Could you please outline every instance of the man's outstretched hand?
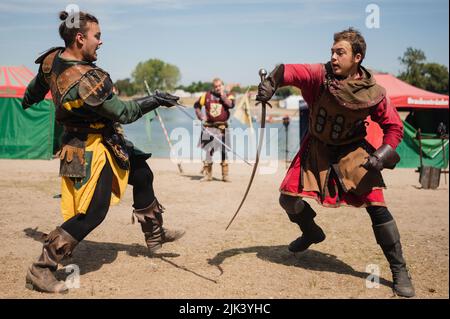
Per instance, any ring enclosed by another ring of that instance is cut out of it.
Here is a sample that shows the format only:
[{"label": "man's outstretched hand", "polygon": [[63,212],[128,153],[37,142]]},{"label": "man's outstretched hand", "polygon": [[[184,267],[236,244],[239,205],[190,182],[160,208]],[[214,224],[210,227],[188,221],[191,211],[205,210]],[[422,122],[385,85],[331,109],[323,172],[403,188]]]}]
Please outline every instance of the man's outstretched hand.
[{"label": "man's outstretched hand", "polygon": [[159,104],[163,106],[170,107],[174,106],[178,104],[179,97],[168,93],[167,92],[163,92],[156,90],[153,96],[157,100]]}]

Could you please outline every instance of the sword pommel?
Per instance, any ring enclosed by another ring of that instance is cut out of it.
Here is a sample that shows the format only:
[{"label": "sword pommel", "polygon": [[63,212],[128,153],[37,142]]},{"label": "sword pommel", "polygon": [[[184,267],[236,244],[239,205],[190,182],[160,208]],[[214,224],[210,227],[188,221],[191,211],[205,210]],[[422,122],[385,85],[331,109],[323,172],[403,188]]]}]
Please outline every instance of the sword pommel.
[{"label": "sword pommel", "polygon": [[263,68],[262,67],[259,71],[259,75],[261,79],[262,82],[265,78],[267,74],[267,71]]}]

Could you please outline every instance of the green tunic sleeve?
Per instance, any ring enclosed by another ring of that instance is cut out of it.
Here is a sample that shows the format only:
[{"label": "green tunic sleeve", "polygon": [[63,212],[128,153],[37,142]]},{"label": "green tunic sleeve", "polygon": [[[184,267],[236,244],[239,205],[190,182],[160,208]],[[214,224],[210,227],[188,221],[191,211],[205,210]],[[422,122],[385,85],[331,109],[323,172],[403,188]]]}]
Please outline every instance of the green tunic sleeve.
[{"label": "green tunic sleeve", "polygon": [[24,95],[22,104],[24,108],[27,108],[38,102],[42,101],[45,97],[49,90],[49,86],[45,80],[44,75],[40,68],[37,76],[32,79],[28,85]]},{"label": "green tunic sleeve", "polygon": [[118,122],[122,124],[126,124],[131,123],[139,119],[143,115],[139,106],[135,101],[125,101],[118,98],[115,94],[111,94],[111,96],[103,102],[103,104],[97,106],[93,106],[85,105],[90,109],[98,114],[115,122]]}]

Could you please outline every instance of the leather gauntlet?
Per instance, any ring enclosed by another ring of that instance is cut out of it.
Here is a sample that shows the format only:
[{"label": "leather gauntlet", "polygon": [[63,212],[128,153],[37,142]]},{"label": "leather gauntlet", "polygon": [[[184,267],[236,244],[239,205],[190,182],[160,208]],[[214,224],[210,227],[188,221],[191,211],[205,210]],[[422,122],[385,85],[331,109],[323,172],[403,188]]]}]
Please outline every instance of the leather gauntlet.
[{"label": "leather gauntlet", "polygon": [[384,144],[379,148],[372,154],[368,156],[367,162],[362,166],[368,170],[375,170],[380,171],[385,168],[393,169],[400,160],[400,156],[398,154],[389,144]]},{"label": "leather gauntlet", "polygon": [[284,78],[284,64],[277,65],[275,68],[264,81],[261,82],[258,87],[258,93],[255,100],[262,102],[268,102],[272,97],[275,93],[278,88],[282,85]]}]

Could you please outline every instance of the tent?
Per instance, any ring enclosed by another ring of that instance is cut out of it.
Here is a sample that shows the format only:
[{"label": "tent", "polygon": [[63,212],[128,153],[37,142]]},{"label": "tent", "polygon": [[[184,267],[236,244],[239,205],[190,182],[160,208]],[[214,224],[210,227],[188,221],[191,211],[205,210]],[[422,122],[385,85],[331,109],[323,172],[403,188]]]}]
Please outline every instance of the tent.
[{"label": "tent", "polygon": [[[401,160],[397,166],[398,167],[416,168],[420,166],[419,152],[419,143],[416,137],[417,131],[420,127],[422,133],[431,137],[437,137],[437,129],[441,122],[446,126],[446,133],[448,137],[449,96],[445,95],[439,94],[420,89],[404,82],[390,74],[385,74],[380,73],[375,74],[376,82],[385,88],[391,104],[400,111],[404,110],[410,112],[404,121],[404,138],[396,150],[400,154]],[[423,165],[442,168],[447,167],[449,150],[448,140],[435,139],[422,139]],[[375,147],[379,147],[382,142],[382,129],[376,124],[369,120],[367,140]]]},{"label": "tent", "polygon": [[286,98],[282,100],[279,101],[279,106],[280,108],[291,109],[296,109],[296,111],[299,107],[300,103],[305,103],[303,97],[298,95],[291,95]]},{"label": "tent", "polygon": [[29,82],[33,79],[34,75],[29,69],[24,66],[0,66],[0,158],[17,159],[48,159],[52,158],[55,142],[55,117],[54,106],[49,93],[46,97],[46,99],[24,111],[21,104],[24,93]]}]

